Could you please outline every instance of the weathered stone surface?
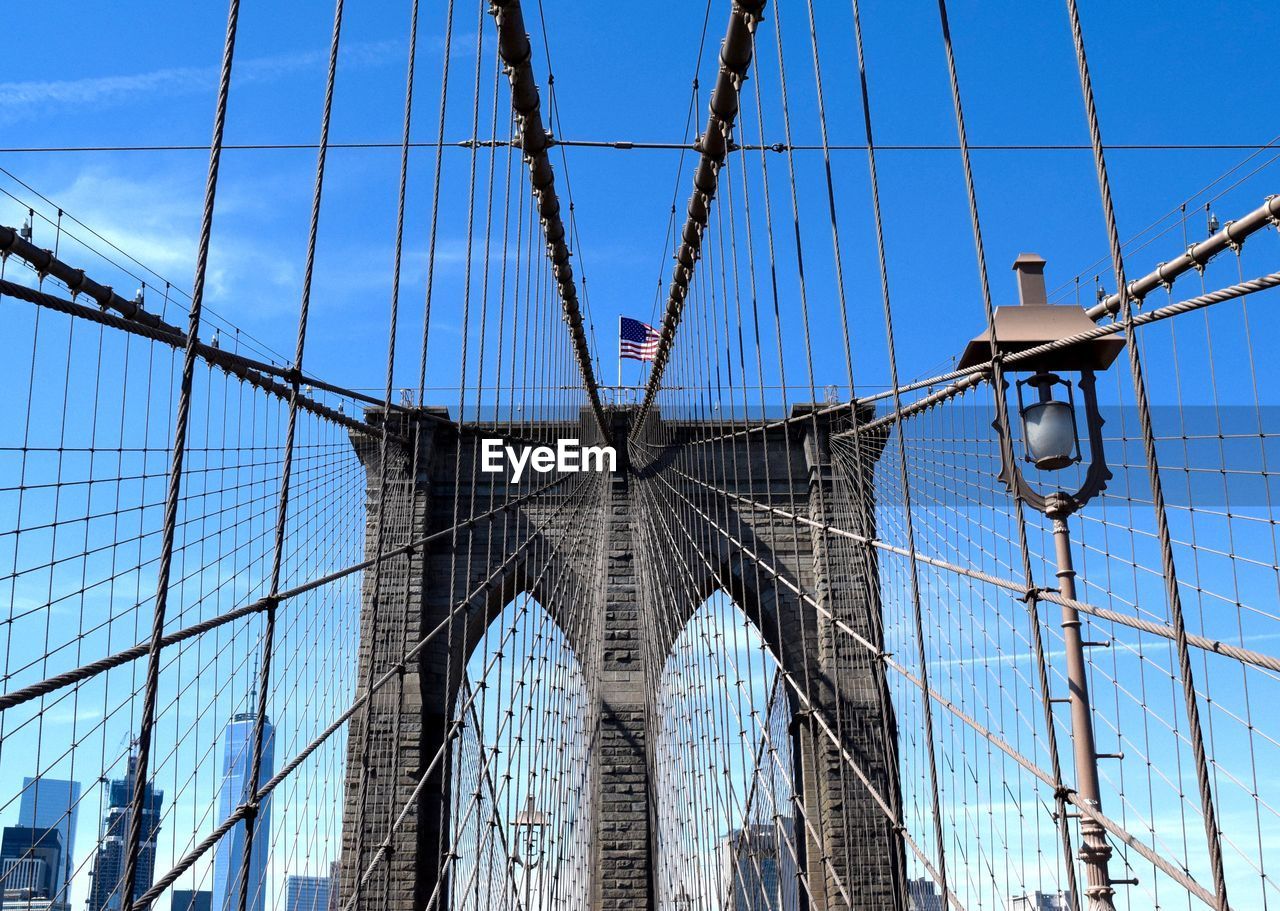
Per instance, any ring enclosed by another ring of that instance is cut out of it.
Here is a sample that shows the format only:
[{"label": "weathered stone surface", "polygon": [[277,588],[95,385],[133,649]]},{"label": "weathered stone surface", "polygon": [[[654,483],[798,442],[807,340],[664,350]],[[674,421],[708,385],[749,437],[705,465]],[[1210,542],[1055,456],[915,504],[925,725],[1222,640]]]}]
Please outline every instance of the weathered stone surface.
[{"label": "weathered stone surface", "polygon": [[[653,810],[651,693],[679,631],[711,592],[723,588],[749,616],[792,679],[792,726],[803,885],[817,908],[896,909],[902,907],[902,845],[877,801],[845,759],[850,756],[884,801],[897,808],[896,731],[879,663],[836,624],[875,644],[880,641],[878,570],[874,550],[710,491],[716,489],[795,514],[872,534],[870,493],[832,466],[826,422],[814,418],[714,445],[682,445],[708,428],[659,424],[676,461],[657,462],[620,447],[619,472],[605,479],[581,475],[491,520],[460,529],[425,549],[386,560],[365,574],[360,681],[376,680],[428,633],[432,639],[350,724],[339,899],[345,904],[374,854],[384,843],[390,852],[362,888],[357,907],[409,911],[450,907],[448,895],[436,894],[448,848],[450,775],[449,718],[468,656],[491,619],[519,592],[531,592],[564,633],[587,675],[596,728],[590,758],[592,879],[588,905],[596,910],[655,908]],[[379,440],[354,440],[369,476],[368,553],[389,550],[546,483],[544,475],[508,490],[501,476],[476,473],[477,438],[438,422],[424,422],[416,458],[392,445],[383,483]],[[562,435],[591,439],[585,422],[525,427],[525,434],[544,442]],[[396,833],[387,834],[428,766],[434,769]],[[625,440],[631,413],[615,412],[615,439]],[[660,542],[677,542],[678,553],[652,552]],[[796,596],[794,586],[807,593],[820,608]],[[451,612],[471,595],[471,609]]]}]

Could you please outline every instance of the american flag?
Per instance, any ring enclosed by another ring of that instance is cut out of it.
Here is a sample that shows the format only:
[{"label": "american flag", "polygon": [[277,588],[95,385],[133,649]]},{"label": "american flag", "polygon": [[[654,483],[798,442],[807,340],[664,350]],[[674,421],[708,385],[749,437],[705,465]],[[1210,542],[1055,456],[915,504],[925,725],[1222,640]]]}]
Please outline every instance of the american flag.
[{"label": "american flag", "polygon": [[659,331],[641,321],[625,317],[620,317],[619,357],[642,361],[654,361],[660,337]]}]

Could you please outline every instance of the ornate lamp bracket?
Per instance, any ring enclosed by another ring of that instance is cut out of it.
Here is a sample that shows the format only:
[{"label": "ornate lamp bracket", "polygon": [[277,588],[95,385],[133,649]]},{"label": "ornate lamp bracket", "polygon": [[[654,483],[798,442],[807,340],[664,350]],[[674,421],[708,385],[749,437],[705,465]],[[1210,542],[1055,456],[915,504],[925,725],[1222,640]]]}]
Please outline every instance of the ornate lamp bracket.
[{"label": "ornate lamp bracket", "polygon": [[[1072,514],[1105,489],[1108,481],[1113,476],[1106,464],[1102,433],[1103,421],[1097,405],[1094,371],[1081,370],[1077,384],[1084,400],[1086,424],[1088,432],[1090,459],[1082,485],[1073,493],[1056,491],[1046,495],[1034,489],[1026,479],[1013,452],[1013,439],[1002,441],[1000,478],[1015,496],[1037,511],[1055,519],[1064,519]],[[998,434],[1002,433],[1002,421],[997,420],[992,423]],[[1002,383],[1007,391],[1009,383],[1005,378]]]}]

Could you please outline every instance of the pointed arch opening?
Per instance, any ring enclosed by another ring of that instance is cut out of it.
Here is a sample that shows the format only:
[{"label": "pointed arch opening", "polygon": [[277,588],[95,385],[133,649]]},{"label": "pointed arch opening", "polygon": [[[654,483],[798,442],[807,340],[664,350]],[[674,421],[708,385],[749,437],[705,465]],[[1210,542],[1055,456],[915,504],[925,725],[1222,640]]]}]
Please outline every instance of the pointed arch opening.
[{"label": "pointed arch opening", "polygon": [[799,911],[805,840],[797,819],[797,764],[792,742],[793,703],[773,652],[760,631],[728,593],[717,589],[707,597],[677,634],[660,673],[656,689],[653,785],[655,794],[657,903],[660,911],[680,909],[766,908],[770,911]]},{"label": "pointed arch opening", "polygon": [[591,787],[588,753],[592,722],[586,675],[563,630],[531,593],[515,595],[481,633],[466,662],[452,710],[457,732],[452,745],[449,804],[449,903],[439,906],[472,911],[541,907],[585,911],[589,885],[589,832],[588,803]]}]

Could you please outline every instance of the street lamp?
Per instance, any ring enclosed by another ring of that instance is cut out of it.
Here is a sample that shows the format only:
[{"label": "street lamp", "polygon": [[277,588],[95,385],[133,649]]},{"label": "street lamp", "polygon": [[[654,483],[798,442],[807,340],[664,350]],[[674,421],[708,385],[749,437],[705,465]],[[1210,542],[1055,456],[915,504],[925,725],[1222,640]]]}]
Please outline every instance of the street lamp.
[{"label": "street lamp", "polygon": [[[1022,418],[1026,451],[1025,460],[1032,463],[1040,470],[1055,471],[1080,461],[1079,441],[1075,415],[1075,406],[1071,382],[1049,372],[1040,372],[1030,378],[1017,381],[1019,412]],[[1038,398],[1029,404],[1024,403],[1024,386],[1037,390]],[[1054,398],[1054,386],[1064,387],[1067,397],[1066,401]]]},{"label": "street lamp", "polygon": [[526,911],[530,908],[530,887],[534,869],[542,864],[545,848],[545,835],[551,824],[547,815],[536,809],[533,793],[528,793],[525,808],[517,813],[512,824],[514,831],[512,860],[524,867],[523,884],[525,893],[523,906]]},{"label": "street lamp", "polygon": [[[1001,479],[1021,501],[1052,519],[1059,590],[1065,600],[1075,602],[1076,594],[1068,518],[1104,489],[1111,476],[1104,459],[1101,418],[1096,401],[1094,371],[1109,368],[1126,342],[1112,335],[1037,351],[1043,347],[1091,331],[1095,325],[1079,305],[1048,305],[1043,274],[1046,260],[1033,254],[1021,254],[1013,265],[1019,284],[1020,307],[997,307],[994,316],[994,348],[1001,357],[1004,373],[1031,373],[1015,385],[1024,449],[1023,461],[1048,474],[1084,461],[1080,443],[1074,388],[1082,394],[1089,459],[1081,485],[1072,493],[1058,489],[1044,493],[1029,484],[1014,454],[1013,440],[1007,438],[1009,421],[997,420],[994,425],[1001,436]],[[1077,792],[1082,802],[1101,811],[1098,768],[1080,617],[1075,607],[1062,606],[1062,626],[1066,658]],[[1079,857],[1086,871],[1086,892],[1092,911],[1113,911],[1113,888],[1107,867],[1112,850],[1101,824],[1082,816]],[[967,369],[991,359],[993,344],[990,330],[969,342],[957,366]],[[1060,374],[1076,374],[1075,384]]]}]

